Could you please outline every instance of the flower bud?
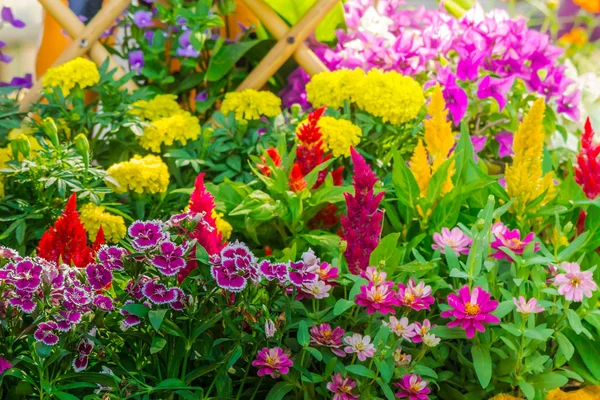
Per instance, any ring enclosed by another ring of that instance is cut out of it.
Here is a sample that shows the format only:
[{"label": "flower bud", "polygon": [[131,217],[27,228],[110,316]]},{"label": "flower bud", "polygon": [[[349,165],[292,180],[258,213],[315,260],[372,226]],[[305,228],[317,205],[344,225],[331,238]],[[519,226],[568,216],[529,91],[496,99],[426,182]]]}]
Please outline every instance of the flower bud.
[{"label": "flower bud", "polygon": [[560,0],[547,0],[546,2],[546,6],[551,10],[555,10],[559,8],[560,4]]},{"label": "flower bud", "polygon": [[27,136],[23,134],[20,134],[18,138],[14,140],[11,144],[11,148],[13,143],[14,143],[13,152],[14,154],[15,149],[15,147],[17,152],[23,154],[24,158],[29,158],[31,151],[31,145]]},{"label": "flower bud", "polygon": [[56,125],[53,119],[51,118],[45,118],[41,124],[40,125],[40,126],[42,130],[50,140],[53,146],[57,147],[59,143],[58,136],[58,130]]},{"label": "flower bud", "polygon": [[563,234],[567,234],[570,233],[574,226],[572,222],[568,222],[563,228]]},{"label": "flower bud", "polygon": [[346,250],[348,245],[347,241],[343,240],[341,240],[339,245],[339,249],[340,253],[344,253]]},{"label": "flower bud", "polygon": [[274,336],[277,330],[276,330],[274,322],[270,319],[268,319],[265,323],[265,334],[266,338],[270,338]]},{"label": "flower bud", "polygon": [[89,151],[90,147],[87,138],[84,134],[80,133],[75,138],[75,146],[77,151],[83,159],[84,164],[87,171],[89,165]]},{"label": "flower bud", "polygon": [[293,118],[296,119],[298,118],[300,113],[302,110],[301,104],[295,103],[293,104],[292,105],[290,109]]},{"label": "flower bud", "polygon": [[485,226],[485,222],[484,219],[481,218],[477,220],[476,226],[478,230],[482,230]]},{"label": "flower bud", "polygon": [[241,135],[243,136],[247,132],[248,126],[248,121],[244,120],[239,120],[238,123],[238,129]]}]

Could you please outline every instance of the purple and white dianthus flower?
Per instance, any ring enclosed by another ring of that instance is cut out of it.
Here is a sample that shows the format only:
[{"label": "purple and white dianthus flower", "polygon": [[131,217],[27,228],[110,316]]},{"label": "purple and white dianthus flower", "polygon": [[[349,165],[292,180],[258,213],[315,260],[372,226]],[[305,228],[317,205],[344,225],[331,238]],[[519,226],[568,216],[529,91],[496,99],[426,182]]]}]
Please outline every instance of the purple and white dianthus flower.
[{"label": "purple and white dianthus flower", "polygon": [[102,245],[97,254],[97,258],[99,262],[109,269],[114,270],[123,270],[123,258],[129,252],[125,249],[117,246],[110,246]]},{"label": "purple and white dianthus flower", "polygon": [[258,268],[261,274],[269,281],[275,280],[276,279],[284,283],[287,279],[287,265],[283,263],[272,263],[268,260],[263,260],[258,264]]},{"label": "purple and white dianthus flower", "polygon": [[160,254],[154,257],[151,262],[163,275],[170,276],[176,275],[178,271],[186,265],[186,263],[183,257],[185,250],[182,246],[178,246],[169,241],[163,241],[160,246]]},{"label": "purple and white dianthus flower", "polygon": [[94,298],[93,302],[96,307],[100,310],[105,311],[113,311],[114,309],[114,305],[113,301],[110,297],[103,295],[98,295]]},{"label": "purple and white dianthus flower", "polygon": [[246,287],[248,279],[256,283],[259,279],[259,272],[257,266],[257,259],[245,244],[236,241],[227,245],[215,259],[211,263],[211,273],[219,287],[234,292],[239,292]]},{"label": "purple and white dianthus flower", "polygon": [[133,246],[136,250],[144,250],[152,248],[158,245],[159,242],[163,240],[166,236],[162,229],[162,222],[157,220],[151,221],[136,221],[131,224],[128,230],[129,235],[134,239],[131,242]]},{"label": "purple and white dianthus flower", "polygon": [[100,264],[89,264],[85,270],[88,281],[92,287],[96,290],[100,290],[105,288],[111,283],[113,278],[111,270]]},{"label": "purple and white dianthus flower", "polygon": [[34,334],[35,341],[41,342],[49,346],[52,346],[59,342],[59,337],[55,333],[56,330],[58,330],[58,325],[53,321],[49,321],[47,322],[43,322],[39,324],[37,329]]},{"label": "purple and white dianthus flower", "polygon": [[15,279],[15,285],[17,289],[28,291],[34,291],[40,286],[41,282],[40,275],[42,271],[42,267],[34,262],[31,258],[26,258],[16,264],[15,273],[14,275]]},{"label": "purple and white dianthus flower", "polygon": [[163,284],[157,283],[153,281],[149,281],[144,285],[142,289],[142,293],[154,304],[166,304],[175,302],[178,298],[179,292],[174,288],[168,288]]}]

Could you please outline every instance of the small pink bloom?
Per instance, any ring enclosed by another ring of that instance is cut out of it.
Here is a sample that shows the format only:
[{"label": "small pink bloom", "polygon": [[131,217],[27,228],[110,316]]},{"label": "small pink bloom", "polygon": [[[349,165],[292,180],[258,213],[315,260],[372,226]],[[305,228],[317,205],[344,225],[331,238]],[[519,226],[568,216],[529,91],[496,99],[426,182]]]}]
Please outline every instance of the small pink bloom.
[{"label": "small pink bloom", "polygon": [[318,271],[319,277],[319,279],[326,282],[326,283],[330,283],[328,281],[336,279],[339,279],[339,270],[328,263],[327,262],[323,262],[320,266],[320,270]]},{"label": "small pink bloom", "polygon": [[561,295],[564,295],[566,300],[570,301],[581,302],[584,296],[588,298],[592,298],[592,292],[597,290],[597,285],[594,281],[593,276],[593,272],[589,271],[581,272],[579,263],[575,263],[563,262],[560,266],[566,273],[557,275],[554,282],[554,286],[558,286],[558,290]]},{"label": "small pink bloom", "polygon": [[0,375],[6,370],[12,367],[12,366],[9,361],[5,359],[2,357],[0,357]]},{"label": "small pink bloom", "polygon": [[321,323],[323,324],[313,326],[310,331],[311,344],[325,346],[331,348],[332,352],[340,357],[344,357],[346,355],[342,347],[342,338],[345,332],[340,326],[332,329],[330,324],[326,323]]},{"label": "small pink bloom", "polygon": [[431,245],[433,249],[440,249],[441,254],[445,254],[445,248],[446,246],[454,250],[457,256],[461,254],[468,254],[470,245],[472,244],[472,239],[465,235],[460,228],[456,227],[450,231],[448,228],[442,228],[441,234],[439,233],[434,233],[433,238],[435,244]]},{"label": "small pink bloom", "polygon": [[[514,253],[518,255],[522,255],[524,250],[530,242],[532,242],[535,236],[533,232],[528,234],[526,237],[521,240],[521,235],[519,229],[510,230],[506,229],[503,233],[499,229],[497,233],[494,233],[496,240],[491,243],[491,247],[497,251],[492,256],[497,259],[505,259],[510,262],[514,261],[510,256],[500,249],[500,247],[506,247]],[[535,243],[534,251],[539,251],[539,244]]]},{"label": "small pink bloom", "polygon": [[422,281],[415,286],[415,282],[413,278],[410,278],[406,287],[403,283],[399,283],[399,288],[398,297],[401,305],[409,307],[416,311],[424,309],[430,309],[430,306],[434,303],[434,299],[431,295],[431,287],[427,285]]},{"label": "small pink bloom", "polygon": [[466,331],[467,338],[473,338],[476,330],[480,332],[486,331],[483,324],[490,323],[499,323],[500,319],[490,313],[496,309],[498,305],[498,301],[492,300],[490,294],[480,287],[475,287],[471,292],[468,285],[464,285],[457,293],[448,295],[448,303],[453,309],[444,311],[440,315],[445,318],[456,318],[447,324],[448,327],[455,327],[459,326]]},{"label": "small pink bloom", "polygon": [[319,280],[317,281],[303,284],[302,291],[309,294],[313,297],[317,299],[321,299],[329,297],[329,290],[331,289],[331,285],[326,284],[324,281]]},{"label": "small pink bloom", "polygon": [[419,343],[423,341],[424,336],[429,333],[429,332],[434,325],[432,326],[430,320],[426,319],[422,322],[424,323],[415,322],[412,324],[414,333],[414,337],[413,335],[412,340],[414,343]]},{"label": "small pink bloom", "polygon": [[372,314],[378,311],[382,314],[389,314],[387,313],[395,314],[395,310],[392,308],[400,305],[396,292],[392,290],[394,283],[390,282],[376,286],[371,281],[368,286],[364,285],[360,288],[361,292],[356,297],[355,302],[359,305],[367,308],[367,313]]},{"label": "small pink bloom", "polygon": [[403,348],[399,347],[394,351],[393,355],[395,362],[398,367],[407,367],[409,366],[412,359],[411,355],[402,352],[402,349]]},{"label": "small pink bloom", "polygon": [[387,273],[383,272],[378,272],[376,268],[377,267],[367,267],[366,270],[361,272],[361,277],[362,277],[373,283],[376,287],[377,286],[386,282]]},{"label": "small pink bloom", "polygon": [[356,382],[348,377],[344,378],[341,374],[338,373],[332,376],[332,381],[327,383],[326,387],[330,391],[334,393],[333,400],[347,400],[358,399],[361,395],[351,393],[356,386]]},{"label": "small pink bloom", "polygon": [[389,320],[389,323],[384,321],[382,322],[384,326],[388,326],[392,332],[393,332],[398,336],[410,341],[416,334],[414,330],[414,325],[409,323],[408,318],[404,317],[398,319],[392,315]]},{"label": "small pink bloom", "polygon": [[428,394],[432,391],[427,387],[429,381],[424,381],[420,376],[413,374],[405,374],[399,382],[395,383],[396,387],[400,388],[400,392],[396,394],[396,397],[401,398],[407,398],[410,400],[429,400]]},{"label": "small pink bloom", "polygon": [[491,229],[491,233],[494,239],[505,234],[508,230],[508,228],[501,222],[497,222],[492,225]]},{"label": "small pink bloom", "polygon": [[519,296],[518,301],[517,298],[513,298],[513,301],[519,313],[524,314],[538,313],[546,310],[542,307],[538,307],[537,300],[534,298],[532,298],[527,302],[523,296]]},{"label": "small pink bloom", "polygon": [[265,323],[265,329],[264,327],[266,339],[267,338],[270,338],[274,336],[277,330],[276,329],[274,322],[270,319],[268,319]]},{"label": "small pink bloom", "polygon": [[344,342],[348,345],[344,349],[345,353],[351,354],[356,353],[360,361],[364,361],[368,358],[372,357],[375,353],[376,349],[372,343],[370,343],[371,339],[369,335],[363,336],[355,332],[352,336],[348,336],[344,338]]},{"label": "small pink bloom", "polygon": [[288,374],[289,370],[293,363],[288,355],[279,347],[275,347],[273,348],[264,348],[258,352],[257,358],[252,363],[252,365],[258,368],[258,376],[270,375],[272,378],[276,379],[280,377],[280,375],[284,375]]}]

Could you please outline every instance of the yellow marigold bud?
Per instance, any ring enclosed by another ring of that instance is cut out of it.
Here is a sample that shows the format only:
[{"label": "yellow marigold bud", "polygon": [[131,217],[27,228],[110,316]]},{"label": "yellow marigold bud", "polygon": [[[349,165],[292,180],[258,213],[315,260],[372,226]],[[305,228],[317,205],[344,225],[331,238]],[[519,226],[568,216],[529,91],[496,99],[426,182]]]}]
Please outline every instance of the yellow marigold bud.
[{"label": "yellow marigold bud", "polygon": [[232,226],[226,221],[222,218],[224,214],[220,213],[217,213],[213,208],[212,215],[212,216],[215,220],[216,227],[217,229],[221,234],[223,238],[223,240],[229,240],[230,237],[233,230]]},{"label": "yellow marigold bud", "polygon": [[395,71],[385,72],[375,69],[369,71],[365,77],[359,83],[355,97],[355,101],[358,107],[374,116],[381,117],[384,122],[389,122],[393,124],[401,124],[409,121],[415,118],[419,112],[425,101],[421,86],[412,78],[404,76]]},{"label": "yellow marigold bud", "polygon": [[345,99],[349,103],[353,103],[358,92],[358,86],[364,77],[365,73],[360,69],[349,70],[343,69],[329,72],[325,72],[314,75],[306,86],[307,98],[315,108],[325,105],[331,108],[343,108]]},{"label": "yellow marigold bud", "polygon": [[548,203],[555,195],[552,172],[542,176],[542,163],[544,134],[542,128],[545,106],[543,99],[538,99],[534,103],[529,112],[524,118],[514,137],[513,149],[515,153],[512,166],[506,166],[506,182],[508,195],[517,199],[513,208],[517,213],[523,213],[528,203],[547,191],[542,201],[536,208],[540,207]]},{"label": "yellow marigold bud", "polygon": [[89,238],[92,242],[96,240],[96,237],[101,225],[107,242],[116,243],[121,239],[125,237],[127,231],[124,220],[121,216],[113,215],[105,211],[104,207],[96,205],[92,203],[88,203],[81,207],[80,212],[80,219],[84,226],[84,227],[88,234]]},{"label": "yellow marigold bud", "polygon": [[143,119],[151,121],[171,116],[171,115],[183,112],[177,102],[177,96],[168,94],[161,95],[158,95],[149,101],[143,100],[136,101],[130,105],[129,113],[138,116]]},{"label": "yellow marigold bud", "polygon": [[319,120],[317,125],[321,128],[321,132],[323,137],[323,141],[325,148],[331,151],[336,158],[342,156],[346,157],[350,156],[350,148],[359,144],[361,138],[362,132],[360,128],[349,121],[344,119],[338,119],[328,116],[322,116]]},{"label": "yellow marigold bud", "polygon": [[588,41],[588,36],[586,30],[583,28],[574,28],[567,33],[566,33],[559,38],[558,42],[560,46],[566,47],[570,45],[581,46],[585,45]]},{"label": "yellow marigold bud", "polygon": [[158,156],[150,155],[143,157],[136,155],[130,160],[112,165],[107,171],[106,180],[107,186],[117,193],[124,193],[128,191],[132,191],[140,194],[144,193],[148,193],[152,194],[166,192],[169,182],[169,174],[167,166]]},{"label": "yellow marigold bud", "polygon": [[259,91],[252,89],[247,89],[240,92],[231,92],[227,93],[221,106],[221,112],[225,115],[234,112],[236,120],[259,120],[261,116],[274,117],[281,113],[281,100],[273,93],[266,91]]},{"label": "yellow marigold bud", "polygon": [[410,161],[410,168],[417,183],[419,187],[421,196],[425,196],[427,190],[428,184],[431,178],[431,171],[428,158],[427,153],[423,144],[423,140],[419,139],[418,143],[414,150],[413,154]]},{"label": "yellow marigold bud", "polygon": [[201,131],[199,119],[188,112],[184,111],[167,117],[155,120],[145,128],[143,135],[138,137],[142,147],[153,152],[160,152],[162,143],[169,147],[177,140],[183,145],[187,144],[187,140],[193,140],[197,139]]},{"label": "yellow marigold bud", "polygon": [[99,72],[95,63],[89,60],[82,58],[77,58],[68,62],[53,68],[48,69],[42,80],[44,88],[52,88],[59,87],[65,96],[69,95],[72,89],[78,86],[82,89],[92,86],[99,82],[100,78]]}]

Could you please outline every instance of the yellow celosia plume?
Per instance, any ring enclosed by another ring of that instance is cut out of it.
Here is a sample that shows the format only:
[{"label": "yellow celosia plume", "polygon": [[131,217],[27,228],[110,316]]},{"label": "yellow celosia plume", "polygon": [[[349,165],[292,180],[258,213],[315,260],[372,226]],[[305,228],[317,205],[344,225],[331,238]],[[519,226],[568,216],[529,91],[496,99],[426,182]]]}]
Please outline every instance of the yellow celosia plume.
[{"label": "yellow celosia plume", "polygon": [[[414,176],[420,188],[421,196],[425,196],[430,178],[450,156],[450,151],[454,145],[454,139],[451,127],[451,122],[447,121],[447,114],[446,105],[442,93],[441,87],[436,85],[427,108],[430,119],[424,121],[425,132],[424,138],[426,149],[421,139],[415,149],[410,164]],[[451,178],[454,172],[454,166],[453,162],[448,171],[448,176],[442,189],[442,194],[448,193],[453,187]]]},{"label": "yellow celosia plume", "polygon": [[508,195],[516,199],[514,209],[519,213],[524,211],[528,203],[547,191],[543,201],[537,206],[540,207],[552,199],[556,193],[553,183],[553,177],[551,172],[543,176],[542,165],[544,134],[542,128],[545,106],[543,99],[538,99],[534,103],[529,112],[524,118],[514,137],[513,149],[515,153],[512,166],[506,166],[506,182]]}]

